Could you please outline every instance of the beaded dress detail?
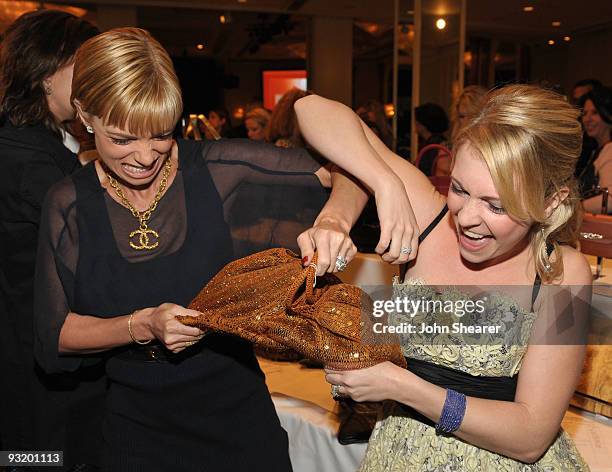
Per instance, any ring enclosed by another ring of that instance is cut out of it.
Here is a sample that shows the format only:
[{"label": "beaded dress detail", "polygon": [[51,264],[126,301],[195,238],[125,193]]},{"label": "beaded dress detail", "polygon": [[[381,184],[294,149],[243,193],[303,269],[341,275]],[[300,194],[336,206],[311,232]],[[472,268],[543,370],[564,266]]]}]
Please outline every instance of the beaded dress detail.
[{"label": "beaded dress detail", "polygon": [[[410,417],[406,409],[393,402],[387,402],[370,439],[365,459],[360,468],[360,472],[373,471],[387,472],[416,471],[436,472],[447,471],[503,471],[512,472],[543,471],[551,472],[588,471],[588,467],[567,434],[561,430],[545,454],[536,463],[528,464],[479,448],[453,436],[438,436],[434,428]],[[425,361],[464,372],[474,376],[501,377],[511,377],[519,372],[536,315],[524,309],[511,299],[502,295],[489,298],[484,314],[484,324],[500,324],[506,327],[504,343],[488,344],[480,338],[477,344],[466,344],[466,335],[438,334],[433,343],[430,335],[426,342],[419,334],[405,335],[401,340],[401,346],[405,357]],[[458,290],[450,289],[439,292],[415,279],[410,279],[402,283],[394,281],[394,296],[429,299],[452,300],[467,296]],[[440,323],[440,313],[417,313],[411,323],[433,322],[434,317]]]}]

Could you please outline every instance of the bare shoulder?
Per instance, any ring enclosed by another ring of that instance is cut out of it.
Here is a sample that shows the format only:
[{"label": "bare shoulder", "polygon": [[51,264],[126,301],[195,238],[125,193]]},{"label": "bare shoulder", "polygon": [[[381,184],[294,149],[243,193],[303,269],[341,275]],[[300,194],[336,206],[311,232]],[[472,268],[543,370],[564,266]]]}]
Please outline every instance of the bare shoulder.
[{"label": "bare shoulder", "polygon": [[563,245],[565,246],[561,246],[561,250],[563,261],[563,278],[561,282],[564,285],[592,285],[592,274],[590,266],[585,256],[578,250],[572,247]]},{"label": "bare shoulder", "polygon": [[[594,163],[595,168],[600,175],[600,179],[603,177],[609,177],[612,172],[612,143],[609,143],[603,147]],[[610,178],[606,178],[606,182],[607,184]]]}]

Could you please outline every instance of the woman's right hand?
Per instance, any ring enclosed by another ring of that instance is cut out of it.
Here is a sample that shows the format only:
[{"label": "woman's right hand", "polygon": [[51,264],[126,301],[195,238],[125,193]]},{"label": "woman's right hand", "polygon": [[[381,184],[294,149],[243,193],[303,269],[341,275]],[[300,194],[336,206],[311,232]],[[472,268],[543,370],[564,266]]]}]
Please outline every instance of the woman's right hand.
[{"label": "woman's right hand", "polygon": [[[148,329],[151,335],[157,339],[169,350],[174,353],[177,353],[201,340],[204,335],[203,331],[195,327],[186,326],[178,321],[175,316],[198,316],[200,313],[172,303],[165,303],[154,308],[149,308],[141,311],[146,311],[143,321]],[[136,312],[134,316],[136,321],[139,312]]]},{"label": "woman's right hand", "polygon": [[317,251],[317,275],[320,276],[327,272],[337,272],[336,261],[338,257],[343,257],[347,264],[353,259],[357,252],[357,249],[349,236],[349,232],[339,221],[332,217],[327,216],[322,218],[311,228],[305,231],[298,236],[297,241],[302,257],[303,266],[307,266],[311,262],[315,251]]},{"label": "woman's right hand", "polygon": [[417,254],[418,246],[419,228],[402,180],[394,174],[389,174],[374,191],[381,232],[380,239],[375,249],[384,261],[393,264],[402,264],[414,259]]}]

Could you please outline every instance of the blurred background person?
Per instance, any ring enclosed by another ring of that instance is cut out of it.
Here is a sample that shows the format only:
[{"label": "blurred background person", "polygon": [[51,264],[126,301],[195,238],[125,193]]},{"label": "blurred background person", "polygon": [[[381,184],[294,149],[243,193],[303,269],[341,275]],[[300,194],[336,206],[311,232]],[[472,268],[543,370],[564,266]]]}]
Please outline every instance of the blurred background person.
[{"label": "blurred background person", "polygon": [[[426,145],[435,144],[447,145],[447,138],[445,134],[449,128],[449,121],[446,113],[442,107],[433,103],[426,103],[415,108],[416,129],[419,139],[419,153]],[[418,164],[419,169],[424,172],[426,176],[433,176],[435,170],[433,165],[439,150],[433,149],[421,155]]]},{"label": "blurred background person", "polygon": [[464,88],[453,105],[451,111],[451,121],[452,125],[451,136],[451,144],[454,142],[459,130],[463,127],[475,116],[482,110],[487,92],[484,87],[476,85],[472,85]]},{"label": "blurred background person", "polygon": [[270,117],[271,115],[269,111],[263,108],[254,108],[246,114],[245,121],[245,125],[247,130],[248,138],[255,141],[265,141],[265,131],[270,121]]},{"label": "blurred background person", "polygon": [[[475,85],[465,87],[451,107],[451,136],[448,148],[452,147],[456,137],[461,129],[474,117],[480,112],[484,103],[487,91],[484,87]],[[439,176],[449,176],[451,171],[451,157],[450,152],[442,152],[438,151],[437,158],[432,170],[432,175]]]},{"label": "blurred background person", "polygon": [[[207,116],[208,121],[222,138],[228,138],[232,137],[232,126],[230,117],[228,111],[222,107],[217,107],[210,110]],[[201,132],[205,135],[206,139],[214,139],[209,130],[205,126],[201,126]]]},{"label": "blurred background person", "polygon": [[[591,91],[595,87],[601,87],[602,83],[596,79],[589,78],[580,80],[573,85],[569,99],[572,104],[577,107],[582,107],[582,97]],[[593,152],[597,150],[598,146],[597,141],[589,136],[586,132],[583,132],[583,143],[580,156],[576,166],[575,176],[579,178],[585,169]],[[580,120],[582,124],[582,116]]]},{"label": "blurred background person", "polygon": [[356,109],[356,114],[372,129],[388,148],[392,149],[393,145],[393,134],[384,111],[384,107],[380,101],[374,99],[370,99],[364,104],[360,106]]},{"label": "blurred background person", "polygon": [[299,127],[294,109],[294,104],[297,100],[310,94],[310,93],[294,87],[283,95],[276,105],[271,115],[269,124],[266,133],[266,141],[273,143],[277,146],[281,147],[290,148],[304,147],[304,142]]},{"label": "blurred background person", "polygon": [[576,82],[573,87],[570,99],[571,103],[576,106],[579,106],[581,102],[581,98],[596,87],[600,87],[603,85],[600,81],[596,79],[589,78],[587,79],[583,79]]},{"label": "blurred background person", "polygon": [[[596,87],[581,98],[583,112],[582,121],[586,134],[597,142],[597,147],[592,151],[585,167],[580,176],[580,182],[583,195],[597,187],[612,189],[612,147],[610,143],[612,136],[612,88],[603,87]],[[583,205],[586,211],[593,213],[601,213],[602,205],[602,197],[597,195],[583,200]]]},{"label": "blurred background person", "polygon": [[[21,15],[5,32],[0,49],[0,254],[0,376],[3,380],[0,404],[1,445],[3,450],[63,450],[65,464],[95,464],[95,451],[99,446],[103,385],[102,370],[94,366],[70,375],[46,376],[35,364],[33,353],[33,308],[35,260],[43,198],[51,186],[80,167],[77,155],[66,147],[62,141],[70,141],[64,127],[75,115],[70,99],[75,52],[82,43],[99,32],[93,25],[68,13],[52,10],[42,10]],[[78,403],[79,412],[88,411],[86,417],[75,412]]]}]

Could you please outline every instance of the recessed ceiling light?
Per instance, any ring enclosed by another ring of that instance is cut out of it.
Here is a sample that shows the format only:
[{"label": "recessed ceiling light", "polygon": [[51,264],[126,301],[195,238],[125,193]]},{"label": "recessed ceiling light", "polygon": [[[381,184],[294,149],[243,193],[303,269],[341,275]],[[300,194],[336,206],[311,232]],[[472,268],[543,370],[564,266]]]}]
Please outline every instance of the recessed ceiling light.
[{"label": "recessed ceiling light", "polygon": [[564,36],[563,40],[566,42],[569,42],[571,39],[571,37],[569,36]]},{"label": "recessed ceiling light", "polygon": [[447,25],[446,21],[442,18],[438,18],[440,19],[437,19],[435,24],[436,26],[439,30],[443,30],[446,26]]},{"label": "recessed ceiling light", "polygon": [[532,6],[525,6],[524,8],[523,6],[523,11],[526,12],[530,12],[534,11],[534,7]]},{"label": "recessed ceiling light", "polygon": [[202,50],[204,49],[204,45],[200,43],[196,45],[196,47],[198,50]]},{"label": "recessed ceiling light", "polygon": [[247,0],[238,0],[238,3],[247,3]]},{"label": "recessed ceiling light", "polygon": [[549,40],[548,41],[548,45],[552,45],[551,46],[555,44],[555,41],[551,39]]},{"label": "recessed ceiling light", "polygon": [[553,21],[552,24],[553,27],[557,27],[561,26],[561,22],[559,21]]}]

